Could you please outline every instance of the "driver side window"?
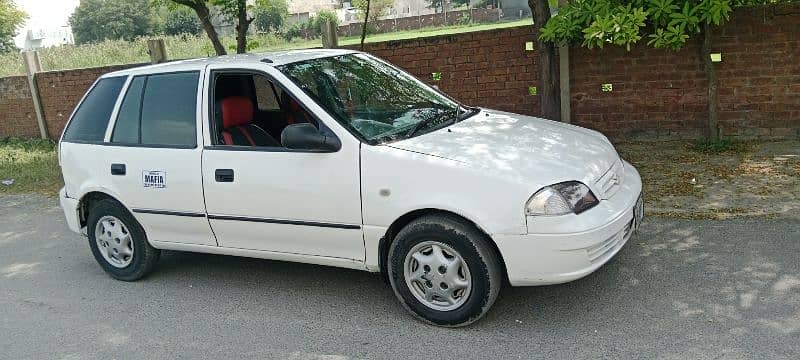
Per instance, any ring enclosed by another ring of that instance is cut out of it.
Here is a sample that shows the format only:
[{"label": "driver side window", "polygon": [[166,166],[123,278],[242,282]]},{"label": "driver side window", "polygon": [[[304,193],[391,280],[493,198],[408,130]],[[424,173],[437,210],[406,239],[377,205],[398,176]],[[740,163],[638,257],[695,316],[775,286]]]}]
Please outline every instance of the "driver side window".
[{"label": "driver side window", "polygon": [[215,145],[273,148],[284,148],[280,141],[283,130],[290,125],[301,123],[309,123],[318,128],[318,121],[297,101],[287,92],[265,75],[258,73],[220,71],[212,73],[213,123]]}]

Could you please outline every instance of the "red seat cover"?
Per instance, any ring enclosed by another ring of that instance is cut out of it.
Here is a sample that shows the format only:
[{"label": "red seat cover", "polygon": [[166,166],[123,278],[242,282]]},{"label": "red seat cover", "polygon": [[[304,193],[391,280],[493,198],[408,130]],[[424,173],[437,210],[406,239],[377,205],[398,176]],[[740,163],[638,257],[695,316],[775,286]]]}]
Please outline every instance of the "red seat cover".
[{"label": "red seat cover", "polygon": [[239,126],[245,125],[251,123],[253,119],[254,109],[252,101],[248,97],[240,96],[231,96],[223,99],[220,104],[223,124],[223,128],[228,129]]},{"label": "red seat cover", "polygon": [[240,96],[232,96],[223,99],[220,104],[223,124],[225,131],[222,132],[224,143],[228,145],[233,145],[233,139],[231,134],[228,129],[240,127],[241,132],[252,146],[256,145],[246,127],[241,127],[249,124],[253,121],[254,107],[252,102],[248,97]]}]

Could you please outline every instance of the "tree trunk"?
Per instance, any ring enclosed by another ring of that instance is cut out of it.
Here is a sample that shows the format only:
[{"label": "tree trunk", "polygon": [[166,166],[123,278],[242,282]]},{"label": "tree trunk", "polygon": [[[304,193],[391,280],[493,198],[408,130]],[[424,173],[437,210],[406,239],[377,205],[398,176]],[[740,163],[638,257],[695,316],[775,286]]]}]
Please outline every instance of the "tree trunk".
[{"label": "tree trunk", "polygon": [[718,77],[716,69],[711,59],[712,34],[713,25],[706,23],[703,26],[703,39],[700,56],[702,60],[707,81],[708,114],[707,127],[705,133],[707,140],[716,141],[720,140],[720,132],[718,124]]},{"label": "tree trunk", "polygon": [[249,26],[253,19],[248,19],[247,14],[246,0],[237,0],[237,12],[238,12],[236,29],[237,33],[237,53],[241,54],[247,52],[247,33],[249,29]]},{"label": "tree trunk", "polygon": [[533,15],[534,22],[533,28],[538,48],[538,52],[540,67],[540,86],[538,93],[540,97],[541,113],[541,117],[552,120],[560,121],[559,65],[556,56],[556,46],[552,43],[541,40],[538,36],[540,30],[547,22],[550,18],[550,11],[548,0],[527,0]]},{"label": "tree trunk", "polygon": [[364,22],[362,26],[362,31],[360,45],[360,50],[363,51],[364,49],[364,43],[366,35],[367,29],[367,25],[369,17],[370,7],[370,0],[367,0],[366,7],[365,15],[364,18]]},{"label": "tree trunk", "polygon": [[197,15],[202,25],[214,48],[217,55],[226,55],[227,53],[219,38],[219,36],[211,21],[210,12],[204,1],[180,0],[172,0],[176,3],[192,8]]}]

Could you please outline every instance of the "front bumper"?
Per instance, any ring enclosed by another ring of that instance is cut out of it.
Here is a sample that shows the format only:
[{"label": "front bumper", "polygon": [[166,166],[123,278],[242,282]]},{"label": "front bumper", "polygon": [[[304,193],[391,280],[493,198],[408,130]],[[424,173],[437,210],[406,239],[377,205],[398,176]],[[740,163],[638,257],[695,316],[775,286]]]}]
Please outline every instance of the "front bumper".
[{"label": "front bumper", "polygon": [[[619,190],[613,197],[602,201],[595,207],[578,215],[573,214],[553,217],[528,217],[529,234],[521,235],[492,235],[505,262],[509,281],[514,286],[527,286],[563,283],[578,279],[595,271],[612,258],[624,245],[634,233],[641,219],[641,210],[634,211],[641,196],[642,188],[640,176],[634,167],[626,162],[624,179]],[[640,216],[638,222],[633,212]]]},{"label": "front bumper", "polygon": [[83,234],[81,228],[79,217],[79,211],[78,207],[79,203],[79,200],[67,197],[66,192],[64,187],[59,192],[60,205],[65,215],[66,221],[69,229],[75,232]]}]

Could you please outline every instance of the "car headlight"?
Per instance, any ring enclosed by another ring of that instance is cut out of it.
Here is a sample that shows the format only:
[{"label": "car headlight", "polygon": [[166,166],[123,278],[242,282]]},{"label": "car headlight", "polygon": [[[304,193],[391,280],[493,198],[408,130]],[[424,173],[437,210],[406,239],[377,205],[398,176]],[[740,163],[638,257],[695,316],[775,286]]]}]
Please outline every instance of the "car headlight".
[{"label": "car headlight", "polygon": [[526,205],[526,215],[534,216],[539,215],[551,216],[560,215],[571,213],[578,214],[591,208],[600,202],[586,185],[577,181],[569,181],[544,187],[535,193],[528,201]]}]

